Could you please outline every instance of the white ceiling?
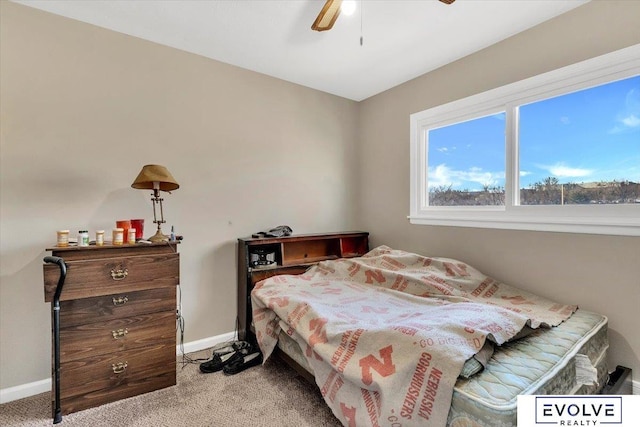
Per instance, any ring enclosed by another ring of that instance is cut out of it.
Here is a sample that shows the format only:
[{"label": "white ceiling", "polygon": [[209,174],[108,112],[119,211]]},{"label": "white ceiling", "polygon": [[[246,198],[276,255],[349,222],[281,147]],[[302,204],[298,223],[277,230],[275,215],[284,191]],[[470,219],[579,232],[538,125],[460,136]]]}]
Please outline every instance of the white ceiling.
[{"label": "white ceiling", "polygon": [[325,0],[19,0],[13,0],[19,3],[207,57],[350,99],[360,101],[502,40],[581,5],[590,0],[458,0],[450,6],[435,0],[358,0],[356,12],[352,16],[340,15],[332,30],[320,33],[309,29]]}]

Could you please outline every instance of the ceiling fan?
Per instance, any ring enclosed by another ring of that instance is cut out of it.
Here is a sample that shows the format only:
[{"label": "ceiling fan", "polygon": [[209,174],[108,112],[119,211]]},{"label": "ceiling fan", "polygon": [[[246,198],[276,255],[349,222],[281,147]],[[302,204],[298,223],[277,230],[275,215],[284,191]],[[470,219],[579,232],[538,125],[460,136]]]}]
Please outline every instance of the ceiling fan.
[{"label": "ceiling fan", "polygon": [[[342,0],[327,0],[311,27],[314,31],[326,31],[332,28],[339,15],[341,10]],[[438,0],[441,2],[450,5],[456,0]]]}]

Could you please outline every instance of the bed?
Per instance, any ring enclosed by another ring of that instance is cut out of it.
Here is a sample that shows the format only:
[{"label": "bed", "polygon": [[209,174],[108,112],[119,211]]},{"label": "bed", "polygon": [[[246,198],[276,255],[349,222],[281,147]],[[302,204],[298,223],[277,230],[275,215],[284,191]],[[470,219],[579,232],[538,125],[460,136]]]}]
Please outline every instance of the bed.
[{"label": "bed", "polygon": [[606,381],[607,320],[604,316],[545,299],[499,282],[458,260],[426,257],[381,246],[358,258],[323,261],[298,276],[275,276],[258,283],[251,294],[255,333],[266,360],[275,352],[283,354],[285,360],[301,372],[309,372],[335,416],[345,425],[516,426],[516,403],[518,394],[595,394]]}]

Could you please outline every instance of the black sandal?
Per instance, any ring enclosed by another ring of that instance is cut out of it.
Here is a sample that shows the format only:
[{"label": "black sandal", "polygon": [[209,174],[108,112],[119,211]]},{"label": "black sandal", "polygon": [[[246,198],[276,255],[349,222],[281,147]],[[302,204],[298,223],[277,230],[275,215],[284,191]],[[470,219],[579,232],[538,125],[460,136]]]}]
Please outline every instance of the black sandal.
[{"label": "black sandal", "polygon": [[223,343],[213,348],[213,355],[217,354],[217,355],[221,356],[226,354],[235,352],[242,349],[250,348],[251,344],[246,341],[233,341],[231,342]]},{"label": "black sandal", "polygon": [[241,348],[233,352],[222,354],[215,352],[214,351],[212,359],[206,362],[200,364],[200,371],[203,373],[211,373],[219,371],[223,369],[226,365],[235,361],[242,358],[254,350],[250,346],[245,348]]},{"label": "black sandal", "polygon": [[261,364],[263,360],[262,353],[258,352],[255,352],[250,354],[244,355],[239,354],[241,353],[235,353],[240,357],[235,357],[227,364],[223,368],[223,373],[226,375],[234,375],[251,367]]}]

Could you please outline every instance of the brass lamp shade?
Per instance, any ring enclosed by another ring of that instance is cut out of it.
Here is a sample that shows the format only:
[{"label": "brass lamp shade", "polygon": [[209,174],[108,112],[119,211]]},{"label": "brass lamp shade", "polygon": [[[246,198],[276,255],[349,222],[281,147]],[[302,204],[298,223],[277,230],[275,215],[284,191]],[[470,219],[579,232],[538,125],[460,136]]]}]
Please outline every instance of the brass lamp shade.
[{"label": "brass lamp shade", "polygon": [[132,184],[131,187],[135,189],[154,189],[154,183],[159,183],[159,190],[168,192],[179,188],[179,185],[165,166],[157,165],[145,165],[137,177]]},{"label": "brass lamp shade", "polygon": [[[165,223],[162,204],[163,199],[160,195],[160,191],[170,192],[179,188],[179,184],[175,180],[166,167],[158,165],[145,165],[137,177],[132,184],[131,187],[135,189],[153,189],[152,197],[154,217],[154,221],[157,225],[157,230],[156,234],[148,239],[154,243],[161,242],[165,242],[169,240],[169,236],[163,234],[161,228],[161,224]],[[156,205],[158,205],[160,210],[160,219],[158,219],[156,212]]]}]

